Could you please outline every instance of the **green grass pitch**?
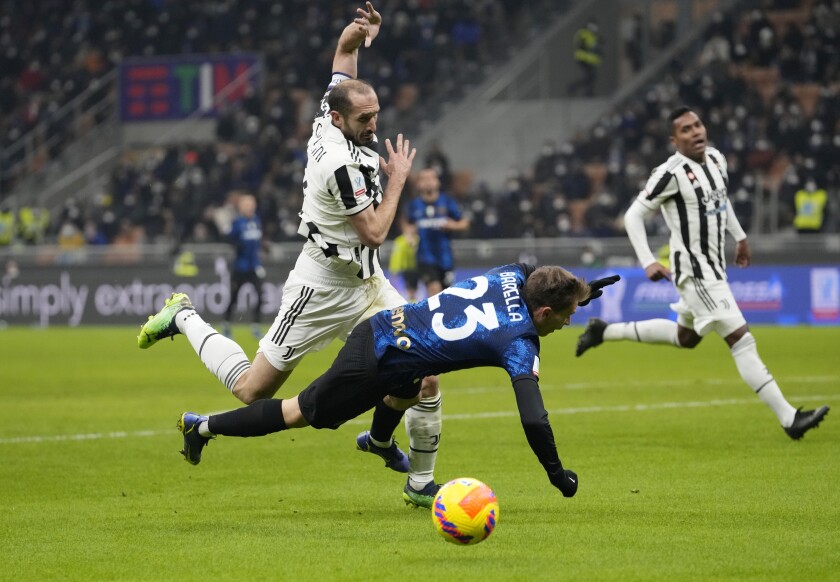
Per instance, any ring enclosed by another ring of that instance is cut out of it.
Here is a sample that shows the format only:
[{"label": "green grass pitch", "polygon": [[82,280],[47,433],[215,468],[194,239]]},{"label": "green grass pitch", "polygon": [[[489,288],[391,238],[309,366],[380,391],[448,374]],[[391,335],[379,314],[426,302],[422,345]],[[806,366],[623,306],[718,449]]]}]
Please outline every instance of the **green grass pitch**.
[{"label": "green grass pitch", "polygon": [[[443,376],[444,430],[437,471],[438,481],[468,475],[493,486],[501,506],[498,528],[486,542],[469,548],[447,544],[435,534],[428,512],[406,508],[400,497],[404,477],[384,468],[378,458],[355,451],[354,438],[370,421],[367,415],[335,431],[296,430],[256,439],[219,438],[207,447],[198,468],[183,462],[175,422],[183,410],[221,411],[238,404],[201,364],[183,336],[143,352],[135,347],[135,328],[35,329],[11,328],[0,332],[0,580],[169,580],[188,577],[194,580],[724,580],[837,580],[840,569],[840,328],[754,328],[760,352],[792,404],[809,408],[826,403],[835,407],[822,425],[799,442],[789,441],[770,412],[740,380],[723,341],[710,336],[694,351],[627,343],[607,344],[576,360],[572,354],[579,327],[555,333],[543,343],[541,385],[562,460],[581,476],[578,496],[567,500],[551,486],[524,439],[508,379],[501,369],[482,369]],[[294,394],[328,366],[336,348],[305,360],[280,395]],[[252,355],[257,346],[244,327],[234,331]],[[397,440],[408,444],[400,427]]]}]

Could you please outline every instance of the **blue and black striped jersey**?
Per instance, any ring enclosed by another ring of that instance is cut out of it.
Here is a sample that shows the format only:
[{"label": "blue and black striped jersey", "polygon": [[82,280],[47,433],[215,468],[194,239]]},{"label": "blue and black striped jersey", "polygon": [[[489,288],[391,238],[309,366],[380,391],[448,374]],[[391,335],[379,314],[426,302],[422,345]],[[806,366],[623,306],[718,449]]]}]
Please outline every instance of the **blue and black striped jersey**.
[{"label": "blue and black striped jersey", "polygon": [[484,274],[461,282],[423,301],[380,312],[371,318],[376,353],[382,374],[400,385],[426,376],[481,366],[490,366],[504,368],[513,380],[522,377],[537,377],[539,372],[539,337],[522,296],[522,288],[533,267],[522,264],[513,264],[493,269]]}]

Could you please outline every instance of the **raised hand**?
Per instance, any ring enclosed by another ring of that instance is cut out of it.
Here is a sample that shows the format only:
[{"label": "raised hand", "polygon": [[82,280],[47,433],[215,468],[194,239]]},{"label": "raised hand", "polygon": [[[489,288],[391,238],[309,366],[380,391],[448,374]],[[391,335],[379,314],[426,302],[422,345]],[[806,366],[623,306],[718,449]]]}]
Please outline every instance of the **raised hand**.
[{"label": "raised hand", "polygon": [[397,178],[405,181],[410,173],[414,158],[416,154],[416,149],[410,148],[410,143],[408,139],[403,140],[403,134],[398,134],[396,141],[396,148],[392,147],[390,140],[386,138],[385,143],[389,158],[386,162],[385,158],[380,157],[380,169],[391,179]]},{"label": "raised hand", "polygon": [[620,275],[614,275],[589,282],[590,294],[587,299],[578,303],[579,306],[587,306],[591,300],[599,298],[603,293],[603,288],[611,285],[620,280]]},{"label": "raised hand", "polygon": [[366,4],[367,11],[361,8],[356,9],[359,16],[354,22],[365,27],[366,35],[364,42],[366,48],[370,47],[373,41],[379,33],[382,21],[381,14],[375,10],[371,2],[367,1]]}]

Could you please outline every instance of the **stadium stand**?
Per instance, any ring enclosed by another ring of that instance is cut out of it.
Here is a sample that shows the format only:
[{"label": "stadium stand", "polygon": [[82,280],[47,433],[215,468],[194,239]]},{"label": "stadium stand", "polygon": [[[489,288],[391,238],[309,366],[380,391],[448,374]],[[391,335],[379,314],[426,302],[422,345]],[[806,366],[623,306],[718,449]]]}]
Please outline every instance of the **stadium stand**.
[{"label": "stadium stand", "polygon": [[[160,0],[112,0],[101,5],[37,0],[17,7],[0,20],[0,67],[14,73],[0,79],[0,134],[5,149],[22,135],[35,134],[40,147],[39,165],[52,158],[97,119],[51,124],[51,114],[72,102],[82,87],[94,85],[125,56],[256,50],[264,52],[268,72],[263,92],[254,92],[218,118],[215,143],[180,143],[124,152],[111,175],[109,186],[94,199],[67,199],[62,209],[18,208],[13,216],[0,197],[0,245],[48,241],[78,244],[80,234],[86,244],[217,241],[231,217],[230,200],[243,190],[257,194],[267,239],[295,241],[305,143],[312,113],[328,76],[333,37],[346,16],[346,2],[325,2],[245,0],[236,4],[221,0],[187,8],[185,4]],[[791,227],[794,215],[793,196],[807,180],[815,181],[836,201],[840,187],[840,131],[836,37],[840,15],[836,1],[748,2],[751,8],[717,15],[702,41],[673,62],[656,82],[566,143],[547,142],[530,171],[511,175],[502,191],[491,191],[481,183],[458,189],[472,218],[474,237],[624,236],[620,217],[660,156],[666,130],[662,118],[672,106],[686,101],[700,110],[716,146],[729,157],[733,201],[745,227],[767,232]],[[391,24],[361,61],[361,75],[377,85],[382,106],[380,133],[416,130],[483,77],[489,64],[500,59],[571,2],[497,0],[443,3],[429,1],[381,3],[378,7],[390,14]],[[9,170],[17,159],[3,155],[0,185],[6,194],[19,176]],[[434,152],[438,164],[447,165],[445,153]],[[835,210],[828,229],[838,229]]]},{"label": "stadium stand", "polygon": [[[97,119],[54,122],[55,114],[77,99],[85,87],[95,86],[126,56],[261,51],[266,59],[267,76],[262,94],[252,93],[244,103],[222,116],[217,129],[218,145],[186,143],[157,151],[127,152],[115,169],[109,190],[92,202],[68,200],[63,211],[55,214],[42,238],[54,239],[59,231],[77,227],[89,242],[113,242],[120,232],[135,231],[144,241],[164,237],[191,240],[214,239],[217,234],[211,208],[224,202],[228,191],[243,188],[260,193],[262,212],[267,216],[266,233],[281,240],[293,237],[291,222],[300,205],[295,187],[300,181],[302,149],[314,107],[329,76],[333,40],[347,18],[348,3],[336,0],[328,2],[245,0],[236,3],[224,0],[191,4],[161,0],[112,0],[102,3],[37,0],[16,6],[0,19],[0,65],[5,73],[0,82],[0,133],[4,154],[0,160],[0,192],[8,193],[20,178],[58,156],[69,142],[83,134]],[[428,0],[413,2],[381,2],[377,5],[391,20],[377,40],[377,48],[361,60],[361,75],[376,84],[382,107],[380,128],[418,126],[446,101],[456,99],[481,78],[488,63],[503,57],[570,2],[500,0],[439,2]],[[26,136],[29,150],[38,152],[22,167],[23,148],[12,147]]]},{"label": "stadium stand", "polygon": [[[671,63],[658,82],[619,106],[588,131],[561,145],[548,141],[529,174],[513,176],[493,205],[484,200],[472,203],[479,230],[486,235],[495,234],[498,215],[517,217],[507,223],[525,225],[525,236],[623,236],[622,214],[642,186],[653,167],[662,160],[661,144],[668,142],[664,118],[674,106],[685,103],[698,109],[707,126],[711,140],[728,157],[732,200],[745,228],[773,232],[791,227],[794,214],[793,195],[809,180],[828,190],[835,209],[828,228],[836,232],[840,177],[840,66],[836,49],[840,7],[835,1],[764,2],[760,7],[715,16],[701,43]],[[502,236],[518,236],[513,232],[498,232]]]}]

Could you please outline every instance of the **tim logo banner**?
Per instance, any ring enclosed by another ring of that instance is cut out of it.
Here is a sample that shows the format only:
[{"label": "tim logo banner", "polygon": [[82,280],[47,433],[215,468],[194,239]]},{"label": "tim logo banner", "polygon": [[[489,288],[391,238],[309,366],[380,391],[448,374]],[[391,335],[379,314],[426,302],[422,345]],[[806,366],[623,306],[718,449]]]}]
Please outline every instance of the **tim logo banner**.
[{"label": "tim logo banner", "polygon": [[161,121],[182,119],[194,114],[204,117],[214,117],[225,104],[241,101],[248,86],[260,86],[262,74],[260,55],[246,53],[233,55],[191,55],[180,57],[136,58],[126,59],[120,66],[120,100],[121,120],[125,122]]}]

